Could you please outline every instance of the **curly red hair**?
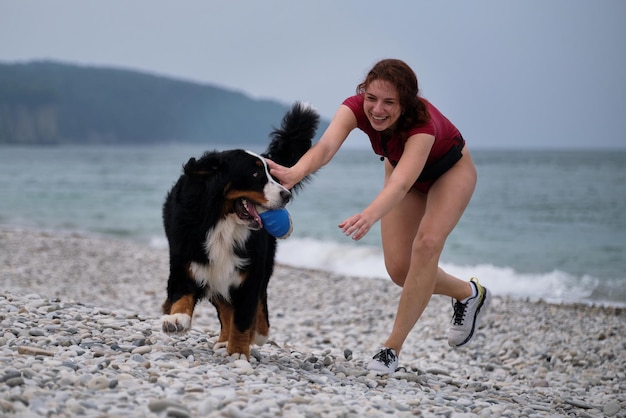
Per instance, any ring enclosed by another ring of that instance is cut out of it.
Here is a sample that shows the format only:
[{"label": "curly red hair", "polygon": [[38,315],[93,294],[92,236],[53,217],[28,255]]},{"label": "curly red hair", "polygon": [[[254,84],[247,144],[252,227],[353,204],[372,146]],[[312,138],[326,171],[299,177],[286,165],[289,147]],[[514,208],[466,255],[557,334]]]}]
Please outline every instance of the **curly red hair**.
[{"label": "curly red hair", "polygon": [[398,92],[400,105],[402,110],[402,114],[398,121],[396,130],[401,133],[406,131],[413,126],[418,126],[427,122],[430,118],[425,102],[419,96],[419,90],[417,77],[415,73],[404,61],[397,59],[384,59],[375,64],[366,77],[356,88],[356,94],[363,94],[370,83],[375,80],[383,80],[388,82],[395,86]]}]

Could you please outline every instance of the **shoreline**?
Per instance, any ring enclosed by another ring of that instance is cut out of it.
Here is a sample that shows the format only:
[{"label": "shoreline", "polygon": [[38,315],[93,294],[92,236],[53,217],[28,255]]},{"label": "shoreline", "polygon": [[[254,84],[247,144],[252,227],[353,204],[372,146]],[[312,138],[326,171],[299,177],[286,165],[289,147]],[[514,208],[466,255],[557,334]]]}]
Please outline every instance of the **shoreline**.
[{"label": "shoreline", "polygon": [[388,378],[368,374],[364,367],[392,325],[400,289],[386,280],[348,277],[326,272],[278,265],[268,288],[270,342],[254,348],[250,363],[230,360],[220,350],[213,351],[211,343],[220,331],[214,308],[204,301],[196,309],[191,332],[181,337],[169,337],[160,332],[160,306],[164,299],[167,276],[167,250],[120,239],[91,235],[0,226],[0,277],[4,286],[0,294],[0,412],[20,416],[53,416],[83,414],[89,416],[244,416],[415,416],[561,416],[626,416],[626,312],[622,307],[534,302],[495,296],[482,328],[468,349],[456,350],[447,347],[446,335],[451,312],[449,299],[435,296],[407,340],[400,358],[400,370]]},{"label": "shoreline", "polygon": [[[29,225],[0,224],[0,231],[11,231],[53,237],[57,236],[62,237],[92,239],[108,242],[117,242],[130,244],[138,247],[142,247],[155,252],[163,251],[167,252],[167,242],[163,236],[163,242],[153,243],[154,238],[147,240],[146,238],[128,237],[93,231],[59,229],[52,227],[40,227]],[[508,294],[495,294],[498,298],[534,303],[543,303],[560,306],[578,306],[602,309],[615,310],[626,309],[626,302],[605,300],[591,300],[584,301],[571,299],[553,298],[538,296],[516,296]],[[291,269],[305,271],[315,274],[325,275],[342,276],[363,280],[376,280],[389,281],[388,277],[361,275],[353,275],[340,272],[313,267],[293,265],[276,261],[276,265],[286,269]]]}]

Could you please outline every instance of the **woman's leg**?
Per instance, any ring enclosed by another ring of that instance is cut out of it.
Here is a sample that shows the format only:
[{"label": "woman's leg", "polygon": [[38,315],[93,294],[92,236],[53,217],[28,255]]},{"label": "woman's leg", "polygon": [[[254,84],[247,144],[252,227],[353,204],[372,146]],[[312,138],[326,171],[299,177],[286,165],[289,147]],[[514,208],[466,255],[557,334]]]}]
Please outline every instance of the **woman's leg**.
[{"label": "woman's leg", "polygon": [[[410,260],[392,332],[384,346],[395,349],[398,354],[407,336],[423,312],[434,292],[462,299],[471,295],[471,288],[469,284],[443,272],[438,266],[439,258],[447,237],[457,224],[469,202],[476,183],[476,171],[469,152],[465,148],[463,158],[434,183],[428,193],[424,210],[410,249]],[[408,222],[407,227],[413,224]]]},{"label": "woman's leg", "polygon": [[[385,264],[388,273],[393,282],[402,287],[407,276],[411,260],[411,248],[416,237],[418,228],[426,207],[426,195],[416,191],[410,191],[402,202],[401,202],[381,220],[381,228],[382,242]],[[434,293],[449,296],[459,300],[468,296],[466,291],[471,289],[468,282],[464,282],[463,292],[459,292],[459,279],[458,279],[439,268]],[[393,168],[388,162],[386,166],[385,179],[389,177]]]},{"label": "woman's leg", "polygon": [[[393,282],[402,288],[407,275],[411,261],[411,247],[417,233],[418,228],[426,207],[426,195],[413,190],[411,190],[402,201],[381,219],[381,234],[384,257],[386,269]],[[393,169],[389,162],[385,163],[385,181],[387,181]]]}]

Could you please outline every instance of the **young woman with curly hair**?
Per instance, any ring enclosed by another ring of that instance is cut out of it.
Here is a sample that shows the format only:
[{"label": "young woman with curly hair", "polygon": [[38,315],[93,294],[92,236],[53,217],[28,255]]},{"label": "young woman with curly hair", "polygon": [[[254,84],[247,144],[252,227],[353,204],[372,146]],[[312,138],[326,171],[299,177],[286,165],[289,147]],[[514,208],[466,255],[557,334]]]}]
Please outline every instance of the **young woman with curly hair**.
[{"label": "young woman with curly hair", "polygon": [[291,169],[268,161],[272,173],[285,187],[290,188],[307,175],[314,172],[329,162],[352,131],[357,128],[368,134],[374,152],[382,157],[385,167],[385,179],[383,188],[370,204],[359,213],[352,215],[339,224],[344,234],[358,241],[366,234],[375,222],[381,221],[382,243],[386,268],[393,282],[403,287],[392,332],[370,362],[368,369],[380,374],[391,374],[396,370],[403,343],[423,312],[433,294],[447,295],[453,299],[453,316],[448,338],[449,346],[460,347],[470,342],[490,301],[490,292],[474,278],[464,281],[443,271],[438,264],[446,239],[458,222],[467,206],[473,193],[477,178],[475,166],[467,146],[458,129],[434,106],[420,95],[416,75],[405,62],[395,59],[385,59],[375,64],[357,88],[356,95],[346,99],[339,108],[319,141]]}]

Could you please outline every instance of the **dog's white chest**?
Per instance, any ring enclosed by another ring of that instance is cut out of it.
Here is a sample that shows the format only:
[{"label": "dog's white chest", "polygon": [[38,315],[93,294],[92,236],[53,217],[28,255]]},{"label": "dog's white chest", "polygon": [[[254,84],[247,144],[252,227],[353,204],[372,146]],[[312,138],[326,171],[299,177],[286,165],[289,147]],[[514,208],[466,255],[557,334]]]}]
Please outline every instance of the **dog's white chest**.
[{"label": "dog's white chest", "polygon": [[251,231],[235,222],[230,216],[219,222],[214,228],[208,231],[204,245],[209,263],[207,264],[192,262],[190,266],[192,275],[198,284],[207,288],[209,294],[219,294],[229,300],[229,288],[233,286],[238,287],[242,282],[242,278],[238,270],[244,267],[249,261],[245,258],[239,257],[235,252],[235,247],[243,248]]}]

